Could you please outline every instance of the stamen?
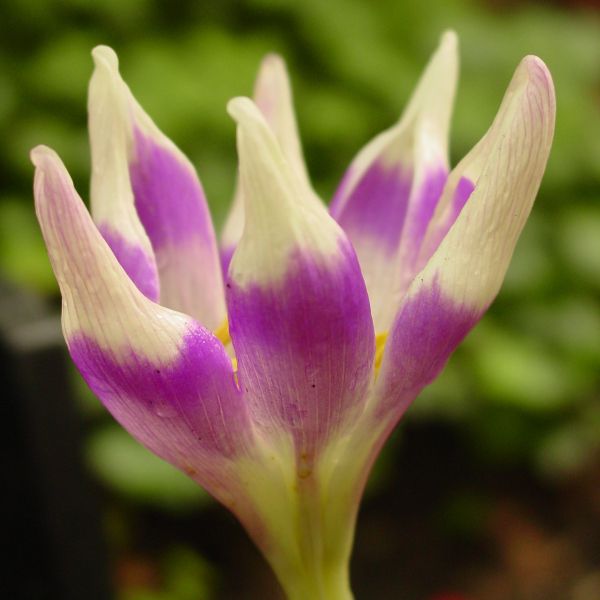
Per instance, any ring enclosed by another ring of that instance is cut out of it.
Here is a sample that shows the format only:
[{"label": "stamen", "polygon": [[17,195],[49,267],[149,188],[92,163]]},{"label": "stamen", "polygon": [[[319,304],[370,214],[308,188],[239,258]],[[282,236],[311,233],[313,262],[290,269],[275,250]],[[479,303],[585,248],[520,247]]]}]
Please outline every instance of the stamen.
[{"label": "stamen", "polygon": [[214,335],[222,342],[225,347],[231,342],[231,338],[229,333],[228,320],[229,319],[225,318],[222,324],[214,331]]},{"label": "stamen", "polygon": [[[219,339],[226,348],[232,342],[229,332],[228,322],[227,317],[223,322],[214,332],[215,337]],[[235,378],[237,383],[237,371],[238,367],[236,358],[232,356],[231,360]],[[230,354],[233,353],[233,349],[229,347],[228,351]]]},{"label": "stamen", "polygon": [[386,332],[377,334],[375,340],[376,344],[375,359],[375,368],[376,374],[379,370],[383,359],[386,341],[388,336],[388,332]]}]

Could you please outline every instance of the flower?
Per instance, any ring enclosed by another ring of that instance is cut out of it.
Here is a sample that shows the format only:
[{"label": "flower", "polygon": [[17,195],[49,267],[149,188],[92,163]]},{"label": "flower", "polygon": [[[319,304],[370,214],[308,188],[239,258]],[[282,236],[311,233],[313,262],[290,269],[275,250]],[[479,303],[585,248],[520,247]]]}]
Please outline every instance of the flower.
[{"label": "flower", "polygon": [[91,216],[84,207],[63,164],[52,149],[34,148],[36,212],[63,297],[62,327],[71,356],[90,387],[119,422],[142,444],[192,477],[235,514],[267,558],[291,599],[349,599],[348,565],[358,504],[368,473],[385,440],[416,395],[438,375],[452,351],[484,313],[498,291],[541,181],[552,139],[555,108],[551,77],[541,59],[527,56],[518,67],[491,128],[469,154],[450,172],[447,137],[457,72],[457,45],[454,33],[446,33],[399,122],[370,142],[351,164],[328,211],[312,189],[302,157],[286,72],[282,59],[269,55],[262,64],[253,101],[238,97],[227,105],[238,129],[239,188],[223,237],[221,258],[201,185],[191,164],[143,111],[119,75],[116,54],[104,46],[93,50],[95,69],[89,89],[89,127],[92,153]]}]

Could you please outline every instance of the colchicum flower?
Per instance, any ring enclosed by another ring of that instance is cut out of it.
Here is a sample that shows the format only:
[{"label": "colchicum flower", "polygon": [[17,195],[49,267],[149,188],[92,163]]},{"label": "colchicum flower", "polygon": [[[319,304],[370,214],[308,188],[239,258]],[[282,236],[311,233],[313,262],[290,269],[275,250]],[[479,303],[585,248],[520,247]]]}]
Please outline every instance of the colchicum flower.
[{"label": "colchicum flower", "polygon": [[238,126],[239,186],[219,251],[201,185],[191,164],[145,114],[119,75],[117,57],[107,46],[94,49],[95,70],[89,88],[89,127],[92,153],[91,218],[58,156],[45,146],[34,149],[36,210],[63,299],[63,328],[70,354],[87,383],[117,420],[141,443],[194,479],[234,513],[266,557],[291,600],[351,599],[348,566],[358,505],[370,468],[389,434],[417,394],[438,375],[453,350],[483,315],[498,291],[542,178],[553,135],[555,104],[552,80],[542,60],[531,56],[520,62],[490,130],[452,172],[449,168],[447,137],[457,75],[457,45],[454,33],[446,33],[399,122],[369,143],[351,163],[328,210],[312,189],[302,156],[285,67],[278,56],[267,56],[260,69],[254,99],[234,98],[227,107]]}]

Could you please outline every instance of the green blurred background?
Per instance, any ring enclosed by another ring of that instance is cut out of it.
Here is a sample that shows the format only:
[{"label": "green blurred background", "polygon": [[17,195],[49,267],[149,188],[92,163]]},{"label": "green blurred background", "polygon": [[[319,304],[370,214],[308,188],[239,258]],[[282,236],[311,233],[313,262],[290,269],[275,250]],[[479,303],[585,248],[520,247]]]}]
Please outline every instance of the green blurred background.
[{"label": "green blurred background", "polygon": [[[0,32],[0,275],[56,301],[57,291],[32,208],[30,148],[42,142],[58,150],[84,198],[88,192],[89,156],[86,128],[86,90],[92,67],[90,49],[99,43],[110,44],[119,54],[123,76],[154,121],[187,153],[199,171],[218,228],[222,223],[233,191],[236,163],[233,126],[224,109],[229,97],[249,95],[261,56],[275,50],[288,61],[306,159],[316,187],[327,202],[347,165],[359,148],[398,117],[442,30],[453,27],[460,37],[461,75],[451,136],[452,164],[456,163],[489,127],[514,68],[525,54],[537,54],[547,63],[555,79],[558,107],[555,143],[542,188],[497,302],[451,361],[443,375],[411,408],[404,427],[426,428],[430,422],[450,428],[482,471],[504,473],[516,468],[546,489],[560,489],[597,467],[600,442],[600,14],[592,2],[516,2],[461,0],[407,2],[342,0],[243,0],[160,2],[156,0],[3,0]],[[106,496],[106,529],[111,549],[120,560],[136,547],[133,515],[150,510],[180,518],[211,506],[211,501],[178,473],[148,455],[113,424],[74,376],[88,433],[85,457]],[[219,566],[174,537],[154,551],[139,550],[140,562],[161,576],[137,577],[115,567],[120,600],[181,600],[221,598]],[[468,535],[482,535],[478,524],[494,502],[475,483],[471,490],[459,490],[440,507],[444,526]],[[380,462],[369,494],[381,498],[395,486],[404,443],[401,430]]]}]

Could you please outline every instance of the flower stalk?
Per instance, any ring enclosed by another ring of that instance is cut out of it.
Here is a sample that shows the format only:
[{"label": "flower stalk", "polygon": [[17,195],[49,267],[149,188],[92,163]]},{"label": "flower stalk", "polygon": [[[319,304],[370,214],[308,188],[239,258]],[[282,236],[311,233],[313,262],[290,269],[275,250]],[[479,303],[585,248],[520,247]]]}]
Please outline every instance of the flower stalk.
[{"label": "flower stalk", "polygon": [[328,534],[324,511],[319,500],[318,481],[313,475],[299,479],[298,486],[297,536],[301,541],[299,549],[299,561],[294,570],[278,574],[289,600],[305,600],[309,598],[317,600],[352,600],[349,577],[349,546],[347,553],[341,552],[342,546],[332,543],[332,539]]}]

